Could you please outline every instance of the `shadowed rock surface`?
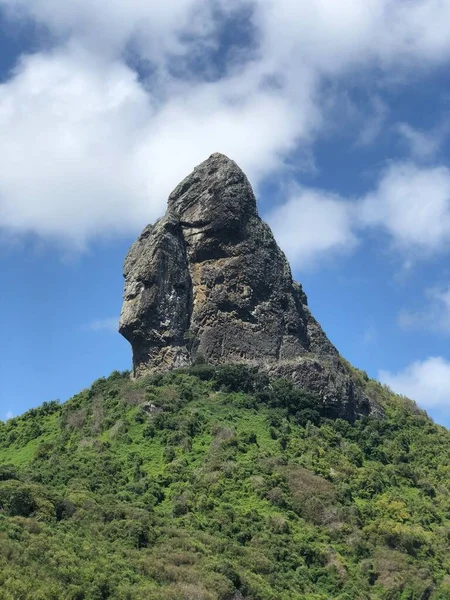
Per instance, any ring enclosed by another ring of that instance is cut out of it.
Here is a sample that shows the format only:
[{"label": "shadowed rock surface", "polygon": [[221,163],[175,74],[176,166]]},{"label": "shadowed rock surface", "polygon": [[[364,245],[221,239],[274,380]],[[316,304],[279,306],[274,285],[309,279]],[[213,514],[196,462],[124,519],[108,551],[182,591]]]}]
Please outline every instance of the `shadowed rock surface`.
[{"label": "shadowed rock surface", "polygon": [[198,166],[169,196],[166,215],[154,224],[146,227],[127,255],[124,266],[125,288],[119,331],[133,346],[133,375],[138,376],[151,372],[189,365],[201,360],[212,364],[242,362],[258,365],[271,375],[292,378],[298,386],[310,390],[329,405],[331,414],[349,419],[378,410],[356,385],[349,370],[308,309],[306,296],[300,284],[294,282],[285,256],[278,246],[269,227],[258,216],[254,194],[248,180],[236,163],[223,155],[215,153]]}]

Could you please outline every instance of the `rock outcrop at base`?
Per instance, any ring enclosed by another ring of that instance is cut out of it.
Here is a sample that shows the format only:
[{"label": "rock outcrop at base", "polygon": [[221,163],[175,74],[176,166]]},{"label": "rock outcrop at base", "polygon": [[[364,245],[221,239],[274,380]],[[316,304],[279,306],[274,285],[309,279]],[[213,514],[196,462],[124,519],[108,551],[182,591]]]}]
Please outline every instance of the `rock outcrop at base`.
[{"label": "rock outcrop at base", "polygon": [[236,163],[223,155],[215,153],[198,166],[169,196],[166,215],[154,224],[146,227],[127,255],[124,266],[125,288],[119,331],[131,344],[133,351],[133,372],[136,377],[151,372],[186,366],[202,360],[212,364],[243,362],[258,366],[273,375],[292,378],[296,384],[315,393],[323,401],[335,406],[337,415],[350,419],[377,409],[358,387],[338,353],[308,309],[306,296],[300,284],[293,281],[289,265],[268,227],[258,215],[255,197],[248,179]]}]

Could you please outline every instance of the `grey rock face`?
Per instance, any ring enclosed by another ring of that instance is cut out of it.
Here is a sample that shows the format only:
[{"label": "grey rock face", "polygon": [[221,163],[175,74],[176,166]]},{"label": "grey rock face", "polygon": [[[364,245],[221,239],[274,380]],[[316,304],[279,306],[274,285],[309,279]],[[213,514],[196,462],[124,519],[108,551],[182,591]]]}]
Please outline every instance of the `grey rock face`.
[{"label": "grey rock face", "polygon": [[146,227],[127,255],[124,266],[125,290],[119,331],[133,345],[133,375],[139,376],[147,373],[191,364],[201,359],[213,364],[228,362],[245,362],[258,365],[273,375],[292,377],[297,384],[313,391],[326,401],[335,401],[341,413],[348,418],[358,414],[370,412],[370,402],[355,385],[339,355],[309,311],[305,295],[300,284],[293,282],[288,261],[276,243],[270,229],[258,216],[255,197],[246,176],[234,162],[221,154],[213,154],[178,185],[169,197],[166,215],[154,224]]}]

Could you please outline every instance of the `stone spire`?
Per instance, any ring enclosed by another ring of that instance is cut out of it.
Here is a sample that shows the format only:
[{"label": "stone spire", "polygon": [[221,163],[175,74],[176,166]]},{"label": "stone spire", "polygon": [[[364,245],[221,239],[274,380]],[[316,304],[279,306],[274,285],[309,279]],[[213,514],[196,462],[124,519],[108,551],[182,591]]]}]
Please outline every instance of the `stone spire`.
[{"label": "stone spire", "polygon": [[130,343],[133,350],[133,371],[135,376],[192,364],[200,359],[215,364],[230,362],[244,362],[257,365],[275,375],[292,377],[298,384],[326,398],[333,394],[343,410],[355,414],[370,411],[368,400],[359,393],[339,355],[309,311],[305,295],[300,285],[294,282],[285,256],[278,246],[270,229],[258,215],[255,197],[248,179],[234,161],[216,152],[197,167],[175,189],[169,197],[166,215],[154,224],[146,227],[127,255],[124,266],[125,290],[119,331]]}]

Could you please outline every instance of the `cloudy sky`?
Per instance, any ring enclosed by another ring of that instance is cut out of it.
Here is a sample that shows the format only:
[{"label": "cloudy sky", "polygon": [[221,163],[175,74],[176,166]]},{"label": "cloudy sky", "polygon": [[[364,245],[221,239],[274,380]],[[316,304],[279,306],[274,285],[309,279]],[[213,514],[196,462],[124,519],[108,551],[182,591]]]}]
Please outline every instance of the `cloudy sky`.
[{"label": "cloudy sky", "polygon": [[192,168],[216,150],[229,155],[246,171],[257,194],[261,216],[268,221],[291,262],[295,278],[303,282],[314,313],[345,357],[397,391],[413,397],[439,422],[450,425],[450,2],[443,0],[170,0],[0,0],[0,255],[3,292],[0,297],[1,353],[0,418],[5,419],[45,400],[64,399],[112,370],[130,368],[129,345],[115,332],[122,291],[121,265],[127,248],[143,227],[163,214],[168,193]]}]

